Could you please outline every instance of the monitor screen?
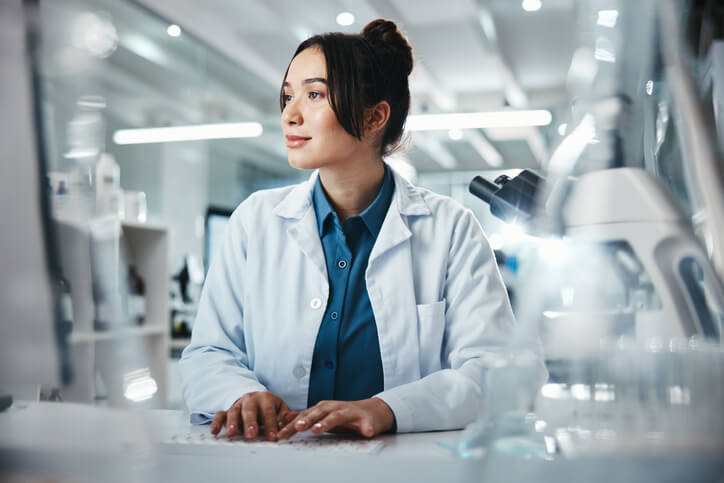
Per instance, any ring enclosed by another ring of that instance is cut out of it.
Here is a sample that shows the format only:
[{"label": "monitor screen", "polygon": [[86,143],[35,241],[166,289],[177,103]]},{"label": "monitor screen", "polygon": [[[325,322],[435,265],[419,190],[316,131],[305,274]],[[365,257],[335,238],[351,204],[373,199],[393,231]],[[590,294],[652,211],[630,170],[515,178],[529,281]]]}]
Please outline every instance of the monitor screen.
[{"label": "monitor screen", "polygon": [[217,207],[209,207],[206,214],[205,231],[205,245],[204,262],[207,272],[214,255],[219,249],[221,245],[226,227],[233,210]]}]

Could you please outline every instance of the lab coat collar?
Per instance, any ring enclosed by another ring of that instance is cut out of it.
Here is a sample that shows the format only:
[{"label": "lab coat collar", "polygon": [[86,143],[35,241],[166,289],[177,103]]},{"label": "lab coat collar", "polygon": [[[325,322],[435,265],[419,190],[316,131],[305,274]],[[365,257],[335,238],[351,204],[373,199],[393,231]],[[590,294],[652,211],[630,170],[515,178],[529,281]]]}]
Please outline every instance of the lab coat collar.
[{"label": "lab coat collar", "polygon": [[[312,194],[318,175],[318,170],[315,170],[307,181],[296,185],[273,210],[274,214],[283,218],[300,219],[304,217],[307,211],[313,207],[312,200]],[[418,189],[393,169],[392,170],[395,182],[395,189],[391,205],[396,207],[400,215],[411,216],[422,216],[431,214],[431,210],[427,205]]]}]

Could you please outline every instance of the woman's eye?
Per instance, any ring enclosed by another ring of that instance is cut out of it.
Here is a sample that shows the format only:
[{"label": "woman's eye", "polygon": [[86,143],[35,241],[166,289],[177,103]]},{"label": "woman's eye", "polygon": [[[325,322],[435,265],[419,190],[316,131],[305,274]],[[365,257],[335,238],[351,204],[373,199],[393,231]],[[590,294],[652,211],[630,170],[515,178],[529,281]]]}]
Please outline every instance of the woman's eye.
[{"label": "woman's eye", "polygon": [[314,100],[315,99],[320,98],[322,94],[318,92],[310,92],[309,94],[309,98]]},{"label": "woman's eye", "polygon": [[286,93],[283,97],[285,104],[291,101],[292,100],[292,96],[290,95],[286,95]]}]

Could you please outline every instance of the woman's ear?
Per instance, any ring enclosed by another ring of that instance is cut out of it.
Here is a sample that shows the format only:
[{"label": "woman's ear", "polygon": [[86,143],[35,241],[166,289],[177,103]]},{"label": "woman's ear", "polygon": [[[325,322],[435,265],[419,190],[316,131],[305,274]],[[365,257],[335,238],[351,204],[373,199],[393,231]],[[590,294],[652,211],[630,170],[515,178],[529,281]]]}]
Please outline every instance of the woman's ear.
[{"label": "woman's ear", "polygon": [[382,130],[385,126],[390,116],[390,106],[388,102],[383,100],[365,111],[365,118],[364,127],[365,135],[373,135]]}]

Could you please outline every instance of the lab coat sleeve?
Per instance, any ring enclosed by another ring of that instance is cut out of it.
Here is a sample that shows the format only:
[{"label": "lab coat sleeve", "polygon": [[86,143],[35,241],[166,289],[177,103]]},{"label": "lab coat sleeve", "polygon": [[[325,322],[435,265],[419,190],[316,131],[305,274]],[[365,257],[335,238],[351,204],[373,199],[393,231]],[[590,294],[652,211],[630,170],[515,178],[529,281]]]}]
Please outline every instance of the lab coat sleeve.
[{"label": "lab coat sleeve", "polygon": [[[445,277],[444,296],[446,300],[445,325],[442,352],[442,370],[430,374],[417,381],[386,390],[376,396],[385,401],[395,414],[398,432],[459,429],[472,422],[485,410],[487,393],[495,395],[496,387],[491,387],[487,382],[501,379],[487,377],[491,367],[508,348],[516,329],[516,322],[492,251],[478,222],[469,210],[462,210],[454,226],[450,244],[447,273],[440,275]],[[545,369],[535,344],[533,345],[535,382],[525,389],[534,393],[545,378]],[[504,384],[518,384],[515,380]]]},{"label": "lab coat sleeve", "polygon": [[235,211],[228,223],[222,244],[210,267],[201,296],[189,346],[183,352],[180,363],[183,395],[187,406],[192,415],[192,423],[207,423],[216,411],[226,410],[239,398],[249,392],[266,390],[250,369],[243,327],[244,314],[243,299],[246,269],[247,241],[242,216],[243,205]]}]

